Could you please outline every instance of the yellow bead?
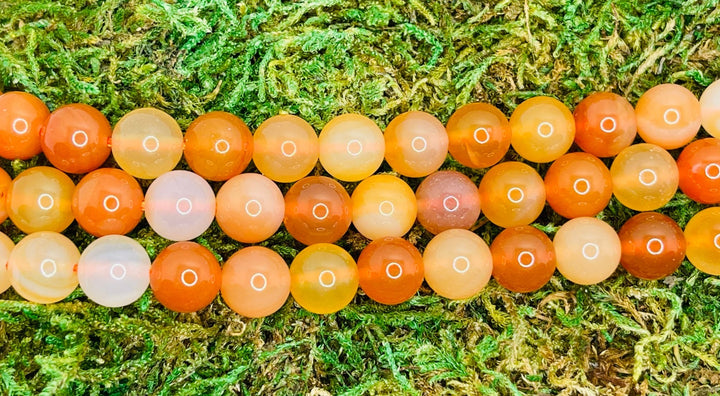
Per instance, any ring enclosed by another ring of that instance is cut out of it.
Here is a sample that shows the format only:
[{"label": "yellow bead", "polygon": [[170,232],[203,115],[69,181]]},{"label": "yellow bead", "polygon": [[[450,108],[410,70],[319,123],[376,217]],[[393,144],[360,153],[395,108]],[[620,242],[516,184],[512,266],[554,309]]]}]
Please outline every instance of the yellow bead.
[{"label": "yellow bead", "polygon": [[676,162],[670,154],[660,147],[653,144],[642,143],[634,145],[622,150],[614,160],[610,169],[613,185],[613,193],[620,203],[631,209],[639,211],[650,211],[655,210],[667,204],[676,192],[679,184],[679,172]]},{"label": "yellow bead", "polygon": [[74,183],[66,174],[54,168],[43,166],[26,169],[14,179],[8,191],[7,206],[8,215],[14,224],[25,233],[31,233],[39,231],[49,231],[62,232],[72,223],[74,218],[71,206],[74,189]]},{"label": "yellow bead", "polygon": [[376,239],[389,236],[400,237],[407,233],[414,224],[417,214],[417,204],[415,195],[410,187],[402,180],[392,175],[382,174],[372,176],[362,181],[356,188],[351,196],[352,206],[352,221],[358,231],[369,239]]},{"label": "yellow bead", "polygon": [[357,114],[345,114],[334,118],[324,127],[319,136],[319,160],[325,170],[337,179],[350,182],[362,180],[372,175],[381,165],[385,154],[385,141],[382,132],[376,124],[367,117]]},{"label": "yellow bead", "polygon": [[316,165],[318,158],[318,138],[312,126],[298,116],[284,114],[271,117],[260,125],[254,135],[254,146],[253,161],[258,170],[267,177],[277,182],[288,183],[294,182],[308,175]]},{"label": "yellow bead", "polygon": [[11,286],[9,271],[8,273],[6,264],[8,261],[9,256],[14,246],[13,241],[3,233],[0,233],[0,293],[5,291]]},{"label": "yellow bead", "polygon": [[720,207],[712,207],[703,210],[694,215],[687,224],[684,231],[687,244],[686,254],[689,261],[699,270],[712,275],[720,275],[720,238]]},{"label": "yellow bead", "polygon": [[575,123],[572,113],[563,103],[553,98],[540,96],[526,100],[521,103],[512,114],[509,122],[512,133],[511,143],[514,150],[522,157],[532,162],[541,163],[551,162],[566,153],[573,143],[575,135]]}]

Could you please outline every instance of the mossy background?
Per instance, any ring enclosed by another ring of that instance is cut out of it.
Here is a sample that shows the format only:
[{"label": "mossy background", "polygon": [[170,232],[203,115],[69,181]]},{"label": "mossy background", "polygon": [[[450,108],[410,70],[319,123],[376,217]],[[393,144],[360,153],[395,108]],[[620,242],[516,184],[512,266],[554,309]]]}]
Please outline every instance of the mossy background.
[{"label": "mossy background", "polygon": [[[151,105],[171,113],[184,128],[198,115],[211,110],[227,110],[242,117],[252,128],[279,111],[300,115],[319,131],[332,117],[349,111],[367,114],[383,128],[395,115],[414,108],[430,112],[445,122],[456,108],[471,101],[489,101],[509,115],[523,99],[540,94],[555,96],[572,108],[592,91],[611,90],[634,102],[648,88],[667,81],[684,85],[699,96],[705,86],[720,76],[720,9],[717,1],[470,1],[322,0],[297,2],[201,0],[111,0],[98,3],[92,0],[7,0],[0,3],[0,91],[24,90],[40,96],[52,110],[66,103],[83,102],[100,108],[113,123],[131,109]],[[141,300],[123,309],[107,309],[89,301],[79,289],[63,302],[44,306],[26,302],[11,290],[0,295],[0,393],[7,394],[401,394],[720,394],[720,279],[699,272],[686,261],[674,275],[656,283],[638,280],[620,269],[608,281],[589,287],[574,285],[557,274],[542,290],[526,295],[510,293],[493,281],[474,299],[452,302],[437,296],[426,286],[409,302],[392,308],[376,304],[360,292],[351,305],[334,315],[318,316],[299,308],[291,299],[278,313],[261,320],[248,320],[232,312],[220,299],[196,314],[176,314],[165,309],[147,292]],[[240,247],[214,226],[197,240],[225,260]],[[662,210],[683,226],[701,207],[680,193]],[[263,245],[278,251],[289,263],[301,247],[282,230]],[[167,243],[143,223],[132,233],[154,257]],[[600,217],[617,228],[634,213],[613,201]],[[551,236],[564,220],[547,209],[535,224]],[[367,241],[352,229],[340,243],[356,257]],[[29,160],[0,163],[13,177],[29,166],[46,163],[42,156]],[[65,233],[83,249],[92,239],[74,224]],[[482,218],[474,230],[489,242],[500,231]],[[431,237],[417,225],[407,237],[422,249]],[[459,169],[477,182],[484,172],[466,169],[449,159],[443,168]],[[0,228],[17,241],[23,236],[7,220]]]}]

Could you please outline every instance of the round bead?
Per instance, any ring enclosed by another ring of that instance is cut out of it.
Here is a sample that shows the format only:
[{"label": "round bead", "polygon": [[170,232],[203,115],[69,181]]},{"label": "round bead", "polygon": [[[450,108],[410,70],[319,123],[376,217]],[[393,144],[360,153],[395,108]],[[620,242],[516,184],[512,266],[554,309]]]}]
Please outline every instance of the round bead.
[{"label": "round bead", "polygon": [[463,106],[454,112],[448,121],[446,127],[449,139],[449,151],[453,158],[465,166],[476,169],[490,167],[502,160],[509,148],[511,140],[511,129],[507,118],[498,108],[486,103],[471,103]]},{"label": "round bead", "polygon": [[318,314],[327,314],[336,312],[348,305],[355,296],[358,286],[358,271],[355,261],[345,250],[335,245],[324,243],[320,243],[305,248],[297,255],[290,266],[291,284],[291,292],[296,302],[308,311]]},{"label": "round bead", "polygon": [[351,182],[362,180],[372,175],[381,165],[385,154],[385,140],[382,132],[376,124],[367,117],[357,114],[344,114],[334,118],[324,127],[319,136],[319,159],[324,169],[336,179]]},{"label": "round bead", "polygon": [[108,235],[95,240],[83,251],[78,262],[77,273],[80,286],[89,299],[98,304],[108,307],[121,307],[131,304],[141,297],[149,285],[150,260],[146,251],[136,240],[120,235]]},{"label": "round bead", "polygon": [[566,218],[585,217],[595,216],[607,206],[612,196],[612,181],[610,172],[603,162],[591,154],[578,152],[567,154],[554,161],[548,170],[545,177],[545,187],[548,203],[554,211]]},{"label": "round bead", "polygon": [[72,199],[72,211],[80,226],[89,233],[98,237],[113,234],[124,235],[133,230],[141,220],[143,213],[143,192],[136,179],[120,169],[108,168],[102,168],[85,175],[75,188]]},{"label": "round bead", "polygon": [[340,239],[347,231],[352,220],[351,211],[351,200],[344,187],[334,180],[323,176],[312,176],[301,179],[292,186],[285,195],[285,212],[284,223],[287,230],[295,239],[306,245],[311,245],[317,243],[332,243]]},{"label": "round bead", "polygon": [[581,217],[570,220],[559,228],[553,240],[557,258],[557,269],[564,277],[576,284],[587,285],[597,284],[610,277],[614,272],[620,262],[621,252],[621,244],[617,234],[611,226],[597,218],[587,217]]},{"label": "round bead", "polygon": [[629,273],[639,278],[649,280],[656,280],[671,275],[680,265],[685,257],[686,243],[682,230],[673,219],[663,214],[652,212],[646,212],[635,215],[623,224],[618,234],[622,245],[622,251],[621,264]]},{"label": "round bead", "polygon": [[245,243],[258,243],[270,238],[278,229],[283,221],[285,210],[285,205],[282,193],[278,187],[273,181],[262,175],[253,173],[248,173],[235,176],[226,182],[219,190],[216,198],[217,204],[216,220],[222,231],[235,240]]},{"label": "round bead", "polygon": [[684,148],[677,160],[677,164],[679,172],[679,187],[688,197],[697,202],[708,204],[716,204],[720,203],[720,139],[712,138],[707,138],[694,141]]},{"label": "round bead", "polygon": [[455,228],[468,229],[474,225],[480,214],[480,197],[477,186],[466,176],[456,171],[437,171],[425,178],[416,190],[416,196],[418,208],[417,219],[424,228],[433,234],[437,234],[448,229]]},{"label": "round bead", "polygon": [[395,171],[404,176],[411,177],[424,177],[439,169],[447,157],[448,151],[448,136],[444,126],[438,119],[427,113],[420,111],[411,111],[396,116],[388,125],[384,133],[386,151],[385,156],[386,161]]},{"label": "round bead", "polygon": [[271,117],[260,125],[254,135],[254,147],[253,160],[256,167],[262,174],[275,181],[285,183],[295,182],[309,174],[316,165],[318,158],[318,138],[312,126],[302,119],[293,115],[283,114]]},{"label": "round bead", "polygon": [[270,315],[282,307],[289,296],[291,279],[288,266],[279,254],[267,248],[259,246],[251,246],[240,250],[233,254],[223,265],[221,293],[223,299],[232,310],[245,317],[258,318]]},{"label": "round bead", "polygon": [[712,207],[703,210],[694,215],[687,224],[684,231],[684,235],[687,243],[687,259],[699,270],[712,275],[720,275],[720,262],[717,257],[720,257],[720,207]]},{"label": "round bead", "polygon": [[504,228],[530,224],[539,217],[545,204],[546,193],[543,180],[534,169],[523,163],[510,161],[501,163],[493,167],[485,174],[480,183],[479,190],[482,210],[486,217],[493,223]]},{"label": "round bead", "polygon": [[170,171],[176,166],[182,157],[183,145],[183,137],[181,129],[175,120],[168,114],[158,109],[152,108],[141,108],[129,112],[118,121],[114,128],[112,136],[112,153],[119,166],[131,175],[141,179],[154,179],[161,175]]},{"label": "round bead", "polygon": [[493,260],[493,276],[500,285],[513,292],[524,293],[536,291],[545,285],[551,279],[556,267],[556,258],[555,249],[551,240],[542,232],[531,226],[520,226],[503,230],[493,241],[490,247]]},{"label": "round bead", "polygon": [[362,289],[370,298],[382,304],[395,305],[406,301],[416,294],[422,284],[424,277],[423,257],[414,245],[403,239],[395,237],[387,237],[373,241],[364,248],[358,259],[359,282]]},{"label": "round bead", "polygon": [[58,108],[49,115],[40,134],[41,147],[47,159],[57,168],[68,173],[85,173],[97,169],[107,160],[111,151],[109,143],[112,132],[110,123],[102,113],[93,107],[85,104],[71,104]]},{"label": "round bead", "polygon": [[74,218],[71,207],[72,195],[75,187],[71,179],[64,173],[54,168],[43,166],[37,166],[26,170],[19,174],[11,183],[8,193],[6,209],[11,220],[19,229],[26,233],[31,233],[39,231],[51,231],[62,232],[71,224]]},{"label": "round bead", "polygon": [[574,114],[576,129],[575,141],[582,150],[598,157],[611,157],[616,155],[623,149],[631,145],[637,135],[637,125],[635,112],[631,104],[622,96],[608,92],[601,92],[592,94],[581,101],[575,109]]},{"label": "round bead", "polygon": [[253,148],[253,136],[246,124],[239,118],[229,113],[220,111],[214,111],[203,115],[195,119],[186,130],[184,155],[188,164],[193,171],[205,179],[215,181],[224,181],[244,171],[252,158]]},{"label": "round bead", "polygon": [[12,182],[12,179],[9,175],[4,169],[0,168],[0,223],[1,223],[8,218],[8,213],[6,207],[7,197],[10,186]]},{"label": "round bead", "polygon": [[657,209],[667,204],[677,191],[679,180],[679,172],[675,161],[667,151],[653,144],[637,144],[624,149],[614,160],[610,169],[615,197],[625,206],[631,209],[639,211],[648,211]]},{"label": "round bead", "polygon": [[519,105],[512,114],[509,121],[512,133],[511,144],[515,151],[524,158],[532,162],[543,163],[551,162],[567,152],[574,140],[575,134],[575,124],[573,116],[569,109],[562,102],[550,97],[539,96],[526,100]]},{"label": "round bead", "polygon": [[490,278],[493,268],[492,256],[489,248],[483,239],[468,230],[456,229],[450,229],[442,232],[435,236],[428,244],[423,254],[423,259],[425,270],[425,278],[428,284],[437,294],[450,299],[465,299],[475,295],[486,286]]},{"label": "round bead", "polygon": [[74,268],[80,256],[78,249],[71,240],[59,233],[48,231],[43,231],[26,236],[19,242],[11,252],[8,261],[8,268],[12,286],[16,292],[28,301],[45,304],[57,302],[69,296],[75,289],[78,284],[78,279]]},{"label": "round bead", "polygon": [[414,223],[417,215],[417,204],[415,195],[410,187],[403,180],[391,175],[381,174],[372,176],[362,181],[356,188],[351,196],[352,204],[352,221],[356,229],[363,235],[371,240],[389,236],[401,237],[410,230]]},{"label": "round bead", "polygon": [[701,96],[699,101],[701,112],[701,122],[704,129],[712,136],[720,139],[720,79],[711,84],[706,88]]},{"label": "round bead", "polygon": [[0,293],[2,293],[10,287],[11,283],[10,278],[10,274],[7,268],[7,264],[10,254],[14,247],[14,243],[8,236],[3,233],[0,233]]},{"label": "round bead", "polygon": [[215,298],[220,290],[221,282],[221,269],[215,256],[206,248],[194,242],[177,242],[162,250],[152,264],[150,271],[150,285],[157,300],[168,309],[178,312],[195,312],[209,305]]},{"label": "round bead", "polygon": [[700,105],[694,94],[686,88],[675,84],[662,84],[654,87],[645,92],[639,99],[636,106],[636,112],[638,133],[645,142],[657,145],[665,149],[674,149],[684,146],[694,138],[699,130],[701,123]]},{"label": "round bead", "polygon": [[40,141],[40,131],[49,113],[47,106],[38,98],[31,94],[23,92],[8,92],[0,95],[0,157],[12,160],[17,159],[26,160],[42,152]]}]

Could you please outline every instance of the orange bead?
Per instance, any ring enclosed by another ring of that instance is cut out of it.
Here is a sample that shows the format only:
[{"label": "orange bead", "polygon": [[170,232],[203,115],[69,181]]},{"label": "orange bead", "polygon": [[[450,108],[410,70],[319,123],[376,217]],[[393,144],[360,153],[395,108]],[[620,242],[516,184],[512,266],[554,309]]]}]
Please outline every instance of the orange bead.
[{"label": "orange bead", "polygon": [[630,103],[622,96],[608,92],[601,92],[592,94],[581,101],[575,109],[574,116],[576,127],[575,141],[582,150],[598,157],[611,157],[616,155],[623,149],[631,145],[637,133],[637,125],[635,111]]},{"label": "orange bead", "polygon": [[502,160],[509,148],[511,140],[511,133],[509,121],[500,110],[488,103],[471,103],[461,107],[455,111],[448,121],[446,127],[449,139],[449,151],[453,158],[465,166],[476,169],[490,167]]},{"label": "orange bead", "polygon": [[136,179],[120,169],[108,168],[102,168],[85,175],[75,188],[72,199],[72,211],[80,226],[89,233],[97,237],[113,234],[124,235],[133,230],[141,220],[143,213],[143,192]]},{"label": "orange bead", "polygon": [[493,276],[500,285],[513,292],[524,293],[536,291],[545,285],[551,279],[556,267],[556,255],[552,241],[542,232],[531,226],[520,226],[503,230],[493,241],[490,247],[493,259]]},{"label": "orange bead", "polygon": [[539,96],[524,101],[516,108],[509,120],[512,133],[511,144],[515,151],[524,158],[532,162],[543,163],[551,162],[566,153],[573,143],[575,135],[575,123],[572,113],[562,102],[550,97]]},{"label": "orange bead", "polygon": [[64,173],[54,168],[43,166],[38,166],[26,170],[19,174],[12,182],[8,191],[7,203],[6,207],[11,220],[19,229],[26,233],[31,233],[39,231],[48,231],[63,232],[74,220],[71,205],[72,197],[75,186],[71,179]]},{"label": "orange bead", "polygon": [[699,101],[691,91],[679,85],[673,84],[661,84],[650,89],[643,94],[638,101],[636,107],[637,126],[639,134],[645,142],[657,145],[665,149],[674,149],[684,146],[694,138],[699,130],[701,123],[701,113]]},{"label": "orange bead", "polygon": [[40,130],[49,114],[47,106],[38,98],[31,94],[23,92],[8,92],[0,95],[0,157],[8,159],[28,159],[42,152],[40,141]]},{"label": "orange bead", "polygon": [[12,182],[12,178],[9,175],[4,169],[0,168],[0,223],[7,219],[8,215],[6,208],[6,203],[7,199],[8,191]]},{"label": "orange bead", "polygon": [[680,265],[685,257],[686,243],[683,232],[674,220],[662,214],[653,212],[646,212],[635,215],[625,222],[618,233],[622,246],[621,264],[629,273],[639,278],[649,280],[656,280],[671,275]]},{"label": "orange bead", "polygon": [[345,181],[360,181],[372,175],[381,166],[385,153],[385,140],[382,132],[376,124],[367,117],[357,114],[344,114],[334,118],[324,127],[319,136],[319,160],[325,170],[335,178]]},{"label": "orange bead", "polygon": [[364,292],[372,299],[382,304],[395,305],[406,301],[416,294],[422,284],[424,277],[424,272],[422,256],[414,245],[403,239],[395,237],[386,237],[372,242],[364,248],[358,259],[359,283]]},{"label": "orange bead", "polygon": [[708,204],[716,204],[720,203],[720,139],[712,138],[707,138],[694,141],[684,148],[677,160],[677,164],[679,172],[679,187],[687,196],[697,202]]},{"label": "orange bead", "polygon": [[557,258],[557,269],[563,276],[572,282],[583,285],[592,285],[603,281],[612,275],[619,264],[621,255],[621,244],[617,234],[611,226],[601,220],[591,217],[579,217],[566,222],[556,233],[553,241]]},{"label": "orange bead", "polygon": [[85,104],[70,104],[59,108],[51,113],[46,120],[40,135],[42,149],[47,159],[57,168],[68,173],[86,173],[100,167],[107,159],[111,151],[109,144],[112,132],[110,123],[102,113],[93,107]]},{"label": "orange bead", "polygon": [[604,209],[608,204],[612,196],[612,181],[610,172],[603,162],[591,154],[578,152],[567,154],[554,161],[548,170],[545,177],[545,186],[548,203],[556,213],[567,218],[594,216]]},{"label": "orange bead", "polygon": [[467,176],[455,171],[438,171],[426,177],[416,190],[416,196],[418,207],[417,219],[425,229],[434,234],[453,228],[469,229],[474,225],[480,214],[480,197],[477,187]]},{"label": "orange bead", "polygon": [[224,181],[244,171],[252,158],[253,150],[253,136],[246,124],[239,118],[229,113],[220,111],[215,111],[199,116],[190,124],[185,134],[185,146],[184,153],[186,161],[193,171],[207,180],[218,181]]},{"label": "orange bead", "polygon": [[624,206],[637,211],[648,211],[657,209],[667,204],[677,191],[679,180],[679,172],[675,161],[667,151],[653,144],[637,144],[624,149],[614,160],[610,169],[613,185],[613,192],[615,196]]},{"label": "orange bead", "polygon": [[396,116],[388,125],[385,131],[385,158],[387,162],[395,171],[404,176],[411,177],[424,177],[437,170],[444,162],[448,153],[448,136],[445,128],[439,120],[430,114],[420,111],[411,111]]},{"label": "orange bead", "polygon": [[306,245],[318,243],[332,243],[340,239],[347,231],[352,220],[351,211],[351,200],[344,187],[334,180],[323,176],[310,176],[302,179],[295,183],[285,195],[285,214],[284,223],[287,230],[295,239]]},{"label": "orange bead", "polygon": [[240,250],[233,254],[224,264],[222,270],[222,278],[221,295],[230,308],[239,314],[246,317],[257,318],[267,316],[275,312],[283,306],[289,296],[291,279],[288,266],[279,254],[267,248],[259,246],[251,246]]},{"label": "orange bead", "polygon": [[480,183],[479,190],[482,210],[486,217],[493,223],[501,227],[506,228],[523,225],[528,225],[538,218],[544,207],[546,195],[544,182],[538,173],[532,168],[524,163],[509,161],[494,166],[485,174]]},{"label": "orange bead", "polygon": [[11,286],[10,275],[7,268],[7,263],[11,252],[14,247],[14,243],[8,236],[3,233],[0,233],[0,293],[2,293],[8,289]]},{"label": "orange bead", "polygon": [[256,167],[262,174],[275,181],[285,183],[295,182],[309,174],[315,168],[318,158],[318,138],[312,126],[299,117],[287,114],[282,114],[271,117],[260,125],[254,135],[254,147],[253,160]]},{"label": "orange bead", "polygon": [[703,210],[695,214],[686,225],[684,232],[687,244],[687,259],[699,270],[712,275],[720,275],[720,246],[720,207],[712,207]]},{"label": "orange bead", "polygon": [[699,102],[701,109],[701,119],[703,128],[713,137],[720,138],[720,80],[717,80],[708,86],[704,91],[699,100]]},{"label": "orange bead", "polygon": [[356,229],[368,239],[375,239],[390,236],[400,237],[407,233],[414,224],[417,214],[417,204],[415,195],[410,187],[403,180],[391,175],[381,174],[372,176],[362,181],[355,189],[351,197],[352,203],[352,221]]},{"label": "orange bead", "polygon": [[206,248],[194,242],[176,242],[162,250],[153,263],[150,270],[150,284],[156,299],[168,309],[178,312],[195,312],[208,306],[215,298],[220,290],[221,282],[221,269],[215,256]]}]

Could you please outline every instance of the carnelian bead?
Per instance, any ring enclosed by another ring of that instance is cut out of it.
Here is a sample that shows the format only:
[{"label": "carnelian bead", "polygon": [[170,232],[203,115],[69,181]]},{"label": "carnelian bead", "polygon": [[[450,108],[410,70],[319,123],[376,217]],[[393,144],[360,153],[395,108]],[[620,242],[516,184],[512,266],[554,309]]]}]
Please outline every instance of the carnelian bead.
[{"label": "carnelian bead", "polygon": [[112,131],[110,123],[102,113],[93,107],[85,104],[71,104],[58,108],[49,115],[40,134],[42,150],[49,161],[57,168],[68,173],[86,173],[100,167],[107,159],[111,151],[109,144]]},{"label": "carnelian bead", "polygon": [[592,94],[581,101],[575,109],[574,114],[576,129],[575,141],[582,150],[598,157],[611,157],[616,155],[623,149],[631,145],[637,134],[637,125],[635,111],[630,103],[622,96],[608,92],[601,92]]},{"label": "carnelian bead", "polygon": [[223,265],[221,293],[223,299],[232,310],[245,317],[258,318],[270,315],[282,307],[289,296],[291,279],[288,266],[279,254],[267,248],[259,246],[253,246],[241,249],[232,255]]},{"label": "carnelian bead", "polygon": [[194,242],[176,242],[162,250],[152,263],[150,271],[150,285],[157,300],[168,309],[178,312],[195,312],[209,305],[218,294],[221,284],[221,269],[215,256],[206,248]]},{"label": "carnelian bead", "polygon": [[326,243],[321,243],[309,246],[301,251],[295,258],[290,266],[291,284],[291,292],[296,302],[308,311],[318,314],[327,314],[336,312],[347,306],[354,297],[358,287],[358,271],[355,261],[345,250],[338,246]]},{"label": "carnelian bead", "polygon": [[379,127],[367,117],[357,114],[344,114],[334,118],[324,127],[319,136],[319,160],[325,170],[335,178],[340,180],[352,182],[362,180],[372,175],[381,166],[385,153],[385,142],[383,134]]},{"label": "carnelian bead", "polygon": [[713,137],[720,138],[720,79],[707,86],[700,98],[699,102],[701,110],[701,122],[704,129]]},{"label": "carnelian bead", "polygon": [[14,243],[8,236],[3,233],[0,233],[0,293],[2,293],[8,289],[11,285],[9,272],[7,268],[7,264],[10,254],[14,247]]},{"label": "carnelian bead", "polygon": [[386,150],[385,155],[386,161],[395,171],[404,176],[411,177],[424,177],[437,170],[444,162],[448,153],[448,136],[444,126],[438,119],[427,113],[420,111],[411,111],[396,116],[388,125],[384,133]]},{"label": "carnelian bead", "polygon": [[46,119],[50,113],[46,105],[38,98],[31,94],[23,92],[8,92],[0,95],[0,157],[8,159],[28,159],[42,152],[40,141],[40,131]]},{"label": "carnelian bead", "polygon": [[524,158],[532,162],[543,163],[551,162],[566,153],[571,146],[575,136],[575,123],[572,113],[562,102],[550,97],[539,96],[526,100],[519,105],[512,114],[509,121],[512,133],[511,144],[515,151]]},{"label": "carnelian bead", "polygon": [[381,174],[372,176],[362,181],[355,189],[351,197],[352,205],[352,221],[356,229],[367,238],[374,239],[389,236],[401,237],[410,230],[414,223],[417,215],[417,204],[415,195],[410,187],[403,180],[391,175]]},{"label": "carnelian bead", "polygon": [[574,283],[584,285],[590,285],[599,283],[611,276],[619,265],[621,254],[621,244],[618,235],[610,225],[596,218],[590,217],[579,217],[566,222],[556,233],[553,241],[557,258],[557,269],[564,277]]},{"label": "carnelian bead", "polygon": [[472,168],[484,168],[492,166],[502,160],[510,147],[511,137],[510,125],[506,116],[498,108],[486,103],[469,103],[457,109],[449,119],[446,127],[449,139],[449,151],[453,158],[465,166]]},{"label": "carnelian bead", "polygon": [[31,233],[39,231],[50,231],[63,232],[74,220],[71,205],[72,197],[75,186],[71,179],[64,173],[54,168],[43,166],[38,166],[26,170],[19,174],[12,182],[8,190],[7,207],[8,214],[13,223],[21,230],[26,233]]},{"label": "carnelian bead", "polygon": [[426,177],[416,190],[416,196],[418,208],[417,218],[420,224],[431,233],[436,234],[448,229],[455,228],[469,229],[477,220],[480,214],[480,197],[477,187],[467,176],[455,171],[438,171]]},{"label": "carnelian bead", "polygon": [[113,234],[124,235],[133,230],[141,220],[143,213],[143,192],[136,179],[120,169],[108,168],[102,168],[85,175],[75,188],[72,199],[72,211],[80,226],[89,233],[98,237]]},{"label": "carnelian bead", "polygon": [[424,277],[423,257],[414,245],[403,239],[395,237],[387,237],[373,241],[364,248],[358,259],[359,283],[363,291],[372,299],[382,304],[395,305],[406,301],[416,294],[422,284]]},{"label": "carnelian bead", "polygon": [[691,91],[679,85],[673,84],[662,84],[654,87],[645,92],[638,100],[635,111],[636,112],[638,132],[645,142],[657,145],[665,149],[673,149],[681,147],[687,144],[696,136],[701,124],[701,114],[699,101]]},{"label": "carnelian bead", "polygon": [[679,180],[679,172],[675,161],[669,153],[660,147],[653,144],[636,144],[622,150],[614,160],[610,169],[613,186],[613,192],[618,201],[628,208],[639,211],[648,211],[657,209],[667,204],[677,191]]},{"label": "carnelian bead", "polygon": [[513,292],[524,293],[536,291],[545,285],[551,279],[556,267],[556,255],[552,241],[542,232],[531,226],[520,226],[503,230],[493,241],[490,247],[493,259],[493,276],[500,285]]},{"label": "carnelian bead", "polygon": [[0,224],[8,217],[8,213],[6,207],[7,198],[9,189],[12,182],[12,178],[9,175],[4,169],[0,168]]},{"label": "carnelian bead", "polygon": [[699,270],[712,275],[720,275],[720,240],[720,207],[712,207],[703,210],[695,214],[686,225],[684,232],[687,244],[687,250],[686,252],[688,260]]},{"label": "carnelian bead", "polygon": [[545,177],[545,186],[548,203],[554,211],[566,218],[571,218],[589,216],[594,216],[606,207],[612,196],[612,181],[609,169],[596,157],[590,154],[578,152],[567,154],[554,161],[548,170]]},{"label": "carnelian bead", "polygon": [[639,278],[649,280],[656,280],[671,275],[680,265],[685,257],[686,243],[683,232],[674,220],[663,214],[652,212],[645,212],[636,215],[625,222],[618,233],[622,246],[621,265],[631,274]]},{"label": "carnelian bead", "polygon": [[532,168],[524,163],[509,161],[494,166],[485,174],[480,183],[479,190],[482,210],[486,217],[493,223],[501,227],[507,228],[522,225],[528,225],[538,218],[544,207],[546,195],[544,182],[538,173]]},{"label": "carnelian bead", "polygon": [[253,150],[253,136],[246,124],[239,118],[229,113],[221,111],[214,111],[203,115],[195,119],[186,130],[184,155],[188,164],[193,171],[205,179],[215,181],[224,181],[244,171],[252,158]]},{"label": "carnelian bead", "polygon": [[679,172],[679,187],[687,196],[697,202],[708,204],[716,204],[720,203],[720,139],[712,138],[707,138],[694,141],[684,148],[677,160],[677,164]]},{"label": "carnelian bead", "polygon": [[253,160],[256,167],[262,174],[275,181],[285,183],[294,182],[308,175],[316,165],[318,158],[318,138],[312,126],[299,117],[287,114],[282,114],[271,117],[259,126],[254,135],[254,147]]},{"label": "carnelian bead", "polygon": [[312,176],[301,179],[292,186],[285,195],[285,212],[284,223],[287,230],[295,239],[306,245],[311,245],[317,243],[332,243],[338,240],[347,232],[352,219],[350,198],[344,187],[334,180],[323,176]]}]

